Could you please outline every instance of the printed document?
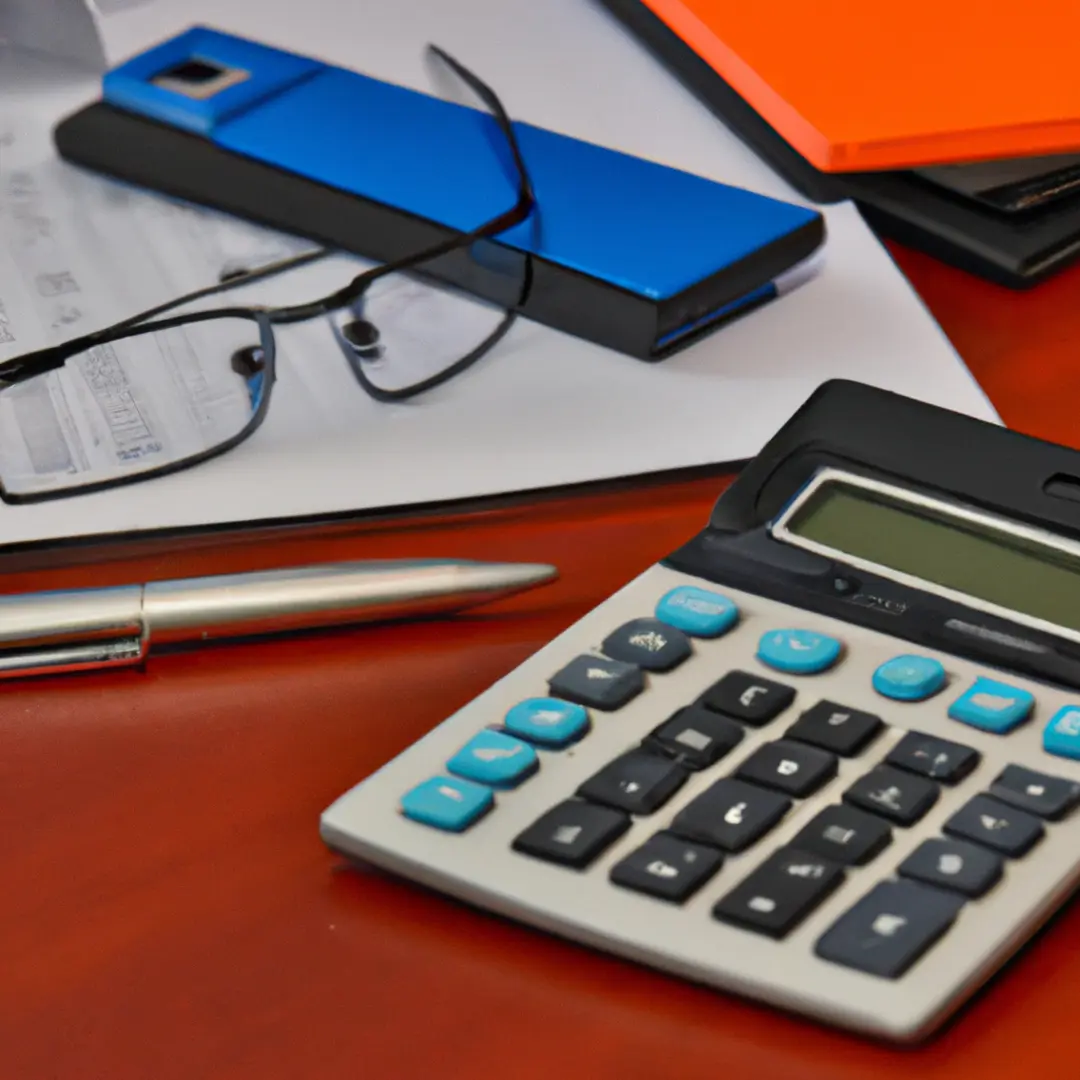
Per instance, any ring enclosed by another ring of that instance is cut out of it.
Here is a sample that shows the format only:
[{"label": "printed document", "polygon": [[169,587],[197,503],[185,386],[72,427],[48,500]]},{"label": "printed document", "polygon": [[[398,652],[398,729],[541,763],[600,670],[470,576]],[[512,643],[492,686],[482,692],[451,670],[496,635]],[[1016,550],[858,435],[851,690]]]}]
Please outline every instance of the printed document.
[{"label": "printed document", "polygon": [[[279,330],[279,377],[265,425],[242,446],[190,470],[124,488],[34,505],[0,505],[2,542],[404,507],[738,461],[751,457],[823,380],[854,378],[995,422],[996,413],[916,295],[851,204],[825,208],[829,233],[823,270],[813,280],[659,364],[647,364],[523,319],[472,370],[428,395],[395,406],[376,403],[357,384],[324,320]],[[300,5],[265,5],[242,0],[156,0],[113,13],[102,23],[111,64],[197,22],[306,52],[433,93],[456,94],[423,59],[428,41],[445,47],[494,86],[515,117],[777,197],[799,199],[596,6],[576,0],[457,0],[374,0],[362,5],[316,0]],[[94,79],[46,79],[9,56],[0,69],[0,359],[114,321],[184,291],[210,284],[227,268],[305,249],[305,243],[131,189],[57,161],[50,139],[51,125],[98,94]],[[347,282],[365,263],[340,255],[235,293],[233,301],[270,304],[306,301]],[[140,378],[129,363],[123,378]]]}]

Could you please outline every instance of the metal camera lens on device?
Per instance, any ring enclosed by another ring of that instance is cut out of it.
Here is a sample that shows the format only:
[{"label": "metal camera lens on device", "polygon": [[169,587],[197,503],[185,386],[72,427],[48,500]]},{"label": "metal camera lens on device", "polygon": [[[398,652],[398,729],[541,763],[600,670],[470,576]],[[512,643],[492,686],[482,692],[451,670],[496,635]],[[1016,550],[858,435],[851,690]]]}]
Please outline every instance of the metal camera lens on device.
[{"label": "metal camera lens on device", "polygon": [[201,57],[191,57],[151,77],[153,86],[196,99],[207,99],[228,88],[250,79],[250,72],[243,69],[226,66]]}]

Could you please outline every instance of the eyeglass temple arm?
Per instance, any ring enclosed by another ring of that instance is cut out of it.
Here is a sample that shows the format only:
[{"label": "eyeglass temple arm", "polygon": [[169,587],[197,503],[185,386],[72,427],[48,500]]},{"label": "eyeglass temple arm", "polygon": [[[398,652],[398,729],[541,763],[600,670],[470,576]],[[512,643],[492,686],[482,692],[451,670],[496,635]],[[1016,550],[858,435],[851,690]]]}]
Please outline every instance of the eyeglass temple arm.
[{"label": "eyeglass temple arm", "polygon": [[518,183],[518,197],[514,207],[467,232],[455,235],[440,243],[409,256],[362,273],[337,292],[312,303],[272,311],[273,323],[280,324],[303,321],[346,306],[357,298],[377,279],[388,274],[407,270],[468,245],[471,241],[495,235],[527,219],[535,204],[534,191],[512,123],[501,101],[490,87],[442,49],[432,44],[427,48],[450,67],[477,95],[492,113],[510,148]]},{"label": "eyeglass temple arm", "polygon": [[66,360],[77,353],[89,349],[99,342],[106,335],[94,333],[57,345],[33,351],[0,363],[0,388],[11,386],[62,367]]},{"label": "eyeglass temple arm", "polygon": [[[443,61],[476,94],[492,113],[509,145],[518,181],[518,198],[514,207],[470,231],[458,235],[413,256],[395,262],[385,270],[406,270],[461,247],[471,240],[495,235],[525,220],[535,205],[534,191],[510,117],[495,91],[452,56],[436,45],[430,44],[428,50]],[[335,295],[335,301],[343,299],[344,304],[355,298],[355,280]],[[362,275],[365,286],[374,275]]]},{"label": "eyeglass temple arm", "polygon": [[17,384],[59,368],[74,355],[116,340],[158,330],[165,330],[190,323],[206,321],[226,317],[239,317],[258,320],[265,317],[253,309],[232,307],[198,312],[140,324],[136,329],[124,324],[83,335],[77,338],[15,357],[0,363],[0,389]]},{"label": "eyeglass temple arm", "polygon": [[533,206],[535,199],[532,185],[512,122],[503,105],[494,90],[454,58],[434,44],[428,46],[429,50],[450,67],[459,78],[469,86],[494,115],[510,146],[518,179],[518,204],[514,211],[524,208],[525,214]]}]

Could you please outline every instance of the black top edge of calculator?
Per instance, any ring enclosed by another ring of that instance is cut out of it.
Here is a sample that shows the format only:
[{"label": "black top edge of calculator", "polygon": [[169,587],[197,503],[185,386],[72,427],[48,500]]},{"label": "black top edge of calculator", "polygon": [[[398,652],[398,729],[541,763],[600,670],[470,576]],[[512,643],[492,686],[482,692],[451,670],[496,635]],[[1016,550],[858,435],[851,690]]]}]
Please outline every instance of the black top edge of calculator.
[{"label": "black top edge of calculator", "polygon": [[881,234],[925,252],[969,272],[1015,290],[1032,287],[1080,258],[1080,196],[1074,195],[1028,213],[1006,213],[938,185],[911,171],[825,173],[812,165],[641,0],[600,0],[601,4],[734,133],[795,188],[812,201],[826,204],[852,199],[869,224]]},{"label": "black top edge of calculator", "polygon": [[871,628],[930,648],[943,649],[1049,682],[1080,688],[1080,453],[938,407],[854,382],[838,380],[823,384],[753,460],[717,502],[707,529],[663,561],[672,568]]}]

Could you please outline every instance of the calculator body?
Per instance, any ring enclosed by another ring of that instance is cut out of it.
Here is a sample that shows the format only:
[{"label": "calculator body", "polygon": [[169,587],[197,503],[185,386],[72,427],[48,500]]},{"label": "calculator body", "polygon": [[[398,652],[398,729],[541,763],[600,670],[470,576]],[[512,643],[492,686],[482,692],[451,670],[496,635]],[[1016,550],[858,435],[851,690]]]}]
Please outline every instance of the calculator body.
[{"label": "calculator body", "polygon": [[1080,453],[853,382],[831,382],[817,392],[722,495],[705,530],[628,585],[324,811],[320,832],[330,847],[498,914],[683,978],[898,1044],[925,1039],[958,1010],[1071,895],[1080,876],[1080,610],[1068,593],[1080,567]]}]

